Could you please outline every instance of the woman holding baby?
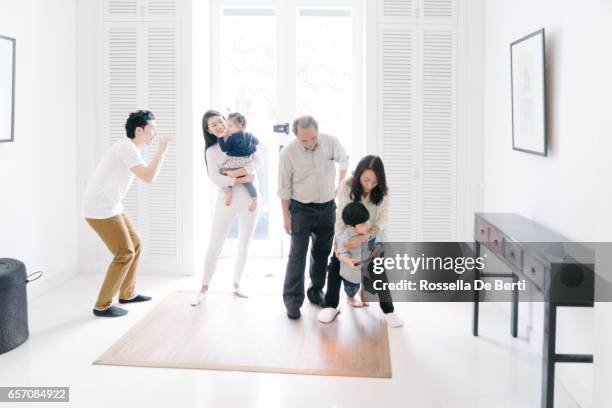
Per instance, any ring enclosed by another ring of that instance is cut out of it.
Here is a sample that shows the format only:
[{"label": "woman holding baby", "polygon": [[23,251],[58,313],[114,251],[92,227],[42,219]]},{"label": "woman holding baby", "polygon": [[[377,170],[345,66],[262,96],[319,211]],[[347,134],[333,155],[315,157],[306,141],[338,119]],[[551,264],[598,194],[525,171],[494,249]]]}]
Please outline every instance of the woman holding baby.
[{"label": "woman holding baby", "polygon": [[257,139],[245,132],[246,122],[242,116],[236,123],[229,124],[221,113],[210,109],[203,115],[202,124],[205,146],[205,158],[208,175],[211,180],[219,189],[214,211],[208,247],[206,254],[201,289],[191,302],[192,306],[197,306],[204,300],[208,291],[210,282],[216,270],[217,262],[232,221],[238,216],[239,222],[238,253],[235,260],[234,273],[234,294],[239,297],[248,297],[240,287],[240,283],[248,255],[248,249],[260,211],[256,198],[256,172],[263,164],[260,154],[256,151]]}]

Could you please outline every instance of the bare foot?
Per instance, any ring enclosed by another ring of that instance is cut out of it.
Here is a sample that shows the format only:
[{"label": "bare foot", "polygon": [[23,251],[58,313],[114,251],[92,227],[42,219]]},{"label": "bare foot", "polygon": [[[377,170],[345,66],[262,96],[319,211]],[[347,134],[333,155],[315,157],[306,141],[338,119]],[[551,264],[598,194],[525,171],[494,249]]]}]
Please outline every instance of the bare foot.
[{"label": "bare foot", "polygon": [[363,288],[360,288],[359,294],[361,302],[363,306],[367,307],[369,306],[369,302],[366,301],[365,297],[365,293]]},{"label": "bare foot", "polygon": [[232,202],[233,194],[232,189],[230,188],[226,188],[225,190],[224,188],[225,194],[225,204],[226,206],[230,206]]},{"label": "bare foot", "polygon": [[347,303],[353,307],[356,308],[360,308],[364,307],[364,305],[362,301],[353,297],[347,297]]},{"label": "bare foot", "polygon": [[254,197],[248,209],[250,212],[254,212],[256,210],[257,206],[257,199],[255,198]]}]

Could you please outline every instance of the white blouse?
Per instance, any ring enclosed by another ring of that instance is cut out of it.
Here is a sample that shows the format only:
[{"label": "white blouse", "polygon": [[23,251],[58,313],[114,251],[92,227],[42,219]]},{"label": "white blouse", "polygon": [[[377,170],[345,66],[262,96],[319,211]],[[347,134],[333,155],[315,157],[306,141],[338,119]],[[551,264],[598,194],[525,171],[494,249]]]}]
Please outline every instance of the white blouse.
[{"label": "white blouse", "polygon": [[[220,148],[218,143],[206,149],[206,158],[208,175],[212,182],[221,189],[230,186],[234,186],[236,179],[225,175],[221,174],[220,170],[227,156]],[[260,153],[257,150],[254,154],[254,160],[249,164],[245,166],[245,168],[249,174],[254,174],[256,177],[256,171],[260,169],[263,165],[263,161]],[[253,183],[257,183],[256,179]]]}]

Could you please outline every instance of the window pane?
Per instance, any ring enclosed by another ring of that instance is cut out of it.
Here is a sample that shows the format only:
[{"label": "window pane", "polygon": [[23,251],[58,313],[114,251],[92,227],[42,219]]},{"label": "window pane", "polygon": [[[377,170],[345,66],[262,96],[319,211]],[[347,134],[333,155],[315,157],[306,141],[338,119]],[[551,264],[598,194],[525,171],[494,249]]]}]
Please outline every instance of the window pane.
[{"label": "window pane", "polygon": [[[221,107],[226,115],[228,110],[242,113],[247,119],[247,130],[255,135],[260,141],[258,149],[264,160],[264,167],[258,172],[259,180],[258,200],[262,206],[262,214],[255,232],[255,239],[267,239],[269,235],[270,156],[275,139],[271,130],[276,118],[277,90],[277,48],[276,11],[272,8],[250,8],[228,7],[223,10],[221,25],[221,76],[222,80],[221,93],[218,97],[223,103]],[[232,225],[228,238],[237,238],[238,225],[237,221]]]},{"label": "window pane", "polygon": [[319,122],[321,131],[339,137],[346,149],[350,151],[352,131],[353,47],[351,10],[346,8],[320,9],[304,8],[299,10],[297,20],[297,80],[296,89],[297,115],[312,114]]}]

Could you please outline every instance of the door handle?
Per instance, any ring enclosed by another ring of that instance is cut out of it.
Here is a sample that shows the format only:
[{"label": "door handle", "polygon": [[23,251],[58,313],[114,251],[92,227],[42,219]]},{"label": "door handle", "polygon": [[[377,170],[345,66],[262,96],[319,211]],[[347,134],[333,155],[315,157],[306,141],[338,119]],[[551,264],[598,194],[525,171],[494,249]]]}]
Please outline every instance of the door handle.
[{"label": "door handle", "polygon": [[284,123],[286,124],[277,124],[273,126],[273,132],[278,133],[284,133],[288,135],[289,133],[289,123]]}]

